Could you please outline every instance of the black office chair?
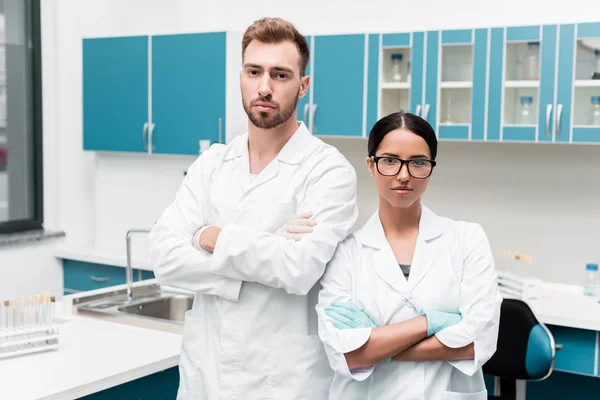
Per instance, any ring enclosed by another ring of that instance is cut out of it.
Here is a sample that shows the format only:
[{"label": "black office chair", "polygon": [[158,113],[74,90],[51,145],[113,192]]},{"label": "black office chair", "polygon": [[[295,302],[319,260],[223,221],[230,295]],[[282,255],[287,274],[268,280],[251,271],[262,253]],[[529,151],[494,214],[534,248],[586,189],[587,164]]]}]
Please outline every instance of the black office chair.
[{"label": "black office chair", "polygon": [[555,345],[553,336],[543,323],[539,322],[528,305],[524,301],[513,299],[504,299],[501,308],[500,320],[497,350],[493,357],[483,366],[483,372],[500,378],[500,396],[489,396],[488,399],[501,400],[516,400],[516,380],[540,381],[547,378],[552,373],[556,350],[561,348]]}]

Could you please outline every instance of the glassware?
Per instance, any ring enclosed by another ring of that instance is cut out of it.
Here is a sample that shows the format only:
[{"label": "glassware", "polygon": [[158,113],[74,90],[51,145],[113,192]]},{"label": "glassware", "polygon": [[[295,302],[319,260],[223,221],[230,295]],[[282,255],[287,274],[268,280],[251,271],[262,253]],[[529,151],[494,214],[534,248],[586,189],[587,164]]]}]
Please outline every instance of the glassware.
[{"label": "glassware", "polygon": [[441,122],[449,124],[454,122],[453,119],[454,119],[452,113],[452,100],[451,96],[448,96],[446,100],[446,108],[444,117],[442,121]]},{"label": "glassware", "polygon": [[525,62],[525,73],[524,80],[539,80],[539,52],[540,54],[539,42],[529,42],[527,45],[527,52]]},{"label": "glassware", "polygon": [[403,80],[403,76],[402,65],[403,55],[400,53],[395,53],[391,55],[391,77],[390,77],[392,82],[400,82]]},{"label": "glassware", "polygon": [[592,74],[591,78],[594,79],[600,79],[600,49],[595,49],[594,52],[596,59],[596,64],[594,72]]},{"label": "glassware", "polygon": [[411,82],[411,63],[409,60],[407,63],[407,82]]},{"label": "glassware", "polygon": [[532,106],[533,100],[533,96],[520,96],[520,106],[518,107],[517,120],[517,124],[524,125],[530,125],[535,124],[534,114]]},{"label": "glassware", "polygon": [[590,113],[589,124],[595,126],[600,126],[600,96],[592,96],[591,99],[591,103],[592,105]]},{"label": "glassware", "polygon": [[586,272],[584,278],[583,287],[583,291],[584,295],[589,296],[597,296],[599,291],[597,275],[598,268],[598,264],[590,264],[592,263],[586,265]]}]

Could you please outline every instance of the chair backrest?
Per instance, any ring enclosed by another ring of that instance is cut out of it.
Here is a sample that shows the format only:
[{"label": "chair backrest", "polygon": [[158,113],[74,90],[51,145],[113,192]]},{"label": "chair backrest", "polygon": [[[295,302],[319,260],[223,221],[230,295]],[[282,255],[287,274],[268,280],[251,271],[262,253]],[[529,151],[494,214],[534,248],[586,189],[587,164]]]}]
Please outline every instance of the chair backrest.
[{"label": "chair backrest", "polygon": [[555,354],[555,346],[554,339],[550,331],[537,319],[528,305],[524,301],[513,299],[504,299],[501,308],[499,331],[497,349],[494,355],[483,367],[483,372],[495,376],[523,380],[540,380],[546,378],[552,371]]}]

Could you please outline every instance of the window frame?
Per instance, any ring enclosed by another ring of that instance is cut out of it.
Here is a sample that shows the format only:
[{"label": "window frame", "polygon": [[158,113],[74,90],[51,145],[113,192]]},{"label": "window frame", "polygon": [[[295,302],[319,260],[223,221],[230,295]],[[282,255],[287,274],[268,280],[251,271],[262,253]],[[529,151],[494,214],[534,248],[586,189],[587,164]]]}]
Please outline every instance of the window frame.
[{"label": "window frame", "polygon": [[40,4],[41,0],[30,0],[28,12],[29,16],[29,27],[32,47],[31,52],[32,81],[31,94],[33,113],[33,164],[34,182],[33,186],[34,208],[34,214],[32,218],[17,220],[11,220],[0,222],[0,234],[8,234],[43,229],[43,137],[42,94],[42,66],[41,57],[42,53],[41,30],[41,15]]}]

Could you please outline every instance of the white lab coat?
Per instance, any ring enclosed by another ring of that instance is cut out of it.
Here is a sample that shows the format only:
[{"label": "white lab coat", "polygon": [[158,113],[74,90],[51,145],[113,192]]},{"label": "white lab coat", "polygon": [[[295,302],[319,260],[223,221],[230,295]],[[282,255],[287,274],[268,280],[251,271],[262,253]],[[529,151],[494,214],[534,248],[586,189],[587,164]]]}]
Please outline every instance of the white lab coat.
[{"label": "white lab coat", "polygon": [[[363,227],[340,244],[321,281],[322,286],[317,307],[319,318],[319,334],[325,345],[330,364],[336,374],[332,382],[329,398],[349,400],[419,399],[434,400],[443,399],[482,400],[487,398],[481,367],[495,353],[498,333],[501,298],[496,281],[496,273],[492,253],[483,229],[478,224],[455,221],[437,216],[423,205],[416,247],[408,280],[404,277],[387,240],[377,211]],[[445,345],[456,349],[474,342],[475,359],[449,362],[389,362],[366,368],[349,370],[344,354],[359,348],[367,341],[371,333],[371,328],[337,330],[323,309],[334,301],[350,302],[362,307],[381,326],[407,320],[417,316],[420,309],[435,309],[448,312],[460,311],[463,321],[436,333],[437,338]]]},{"label": "white lab coat", "polygon": [[[174,201],[163,213],[150,234],[152,263],[159,283],[196,292],[192,309],[186,313],[180,363],[180,383],[178,399],[245,399],[325,399],[333,375],[317,332],[316,305],[320,279],[339,242],[345,238],[357,219],[355,171],[345,158],[333,147],[312,136],[301,122],[298,129],[278,155],[259,175],[252,177],[249,172],[248,134],[241,135],[227,145],[214,144],[192,164]],[[272,233],[301,211],[312,211],[317,224],[312,233],[299,241],[288,240]],[[213,253],[192,247],[192,236],[205,225],[214,225],[222,228]]]}]

